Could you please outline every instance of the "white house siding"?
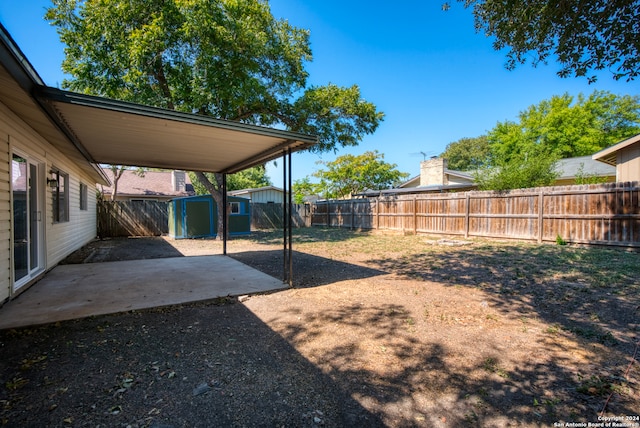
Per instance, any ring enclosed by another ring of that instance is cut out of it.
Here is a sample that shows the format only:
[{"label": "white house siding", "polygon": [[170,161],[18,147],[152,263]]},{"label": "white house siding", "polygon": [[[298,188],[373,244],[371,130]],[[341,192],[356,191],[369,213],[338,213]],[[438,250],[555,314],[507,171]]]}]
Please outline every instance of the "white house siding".
[{"label": "white house siding", "polygon": [[11,285],[11,271],[10,267],[11,251],[11,232],[10,228],[11,210],[10,198],[9,147],[8,135],[5,131],[5,126],[0,115],[0,218],[0,302],[6,300],[9,296]]},{"label": "white house siding", "polygon": [[252,203],[267,203],[271,202],[276,203],[283,203],[283,192],[271,189],[266,189],[268,190],[263,190],[251,193],[251,199]]},{"label": "white house siding", "polygon": [[[8,263],[10,268],[12,261],[11,241],[10,170],[12,153],[16,152],[24,154],[44,163],[44,176],[40,185],[45,189],[44,202],[44,223],[45,269],[52,268],[62,259],[97,236],[96,221],[95,182],[71,161],[45,140],[4,105],[0,103],[0,243],[0,263]],[[53,166],[69,175],[69,222],[54,224],[52,213],[52,193],[45,180]],[[10,269],[4,269],[2,264],[0,268],[3,273],[0,279],[0,303],[10,295],[11,281],[4,278]],[[79,190],[81,181],[88,186],[87,211],[80,211]]]},{"label": "white house siding", "polygon": [[619,150],[617,157],[617,182],[636,181],[640,181],[640,142]]}]

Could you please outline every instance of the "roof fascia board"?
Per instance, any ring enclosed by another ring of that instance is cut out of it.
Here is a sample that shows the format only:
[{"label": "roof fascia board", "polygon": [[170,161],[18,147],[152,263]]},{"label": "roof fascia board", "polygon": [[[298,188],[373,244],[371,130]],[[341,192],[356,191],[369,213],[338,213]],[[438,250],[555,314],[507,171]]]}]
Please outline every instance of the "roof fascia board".
[{"label": "roof fascia board", "polygon": [[44,86],[44,82],[35,70],[13,39],[4,26],[0,22],[0,35],[2,54],[4,58],[2,62],[12,76],[27,93],[33,94],[34,88],[38,86]]},{"label": "roof fascia board", "polygon": [[[36,96],[46,85],[4,26],[0,22],[0,55],[3,57],[2,64],[13,78],[23,90],[33,98],[34,103],[37,103],[45,112],[54,127],[56,127],[68,137],[69,136],[67,132],[57,119],[57,115],[52,115],[48,109]],[[96,163],[92,161],[87,152],[77,140],[69,139],[72,143],[88,161],[99,176],[103,178],[107,183],[112,183],[109,179],[102,171]]]},{"label": "roof fascia board", "polygon": [[304,143],[296,145],[297,140],[286,140],[286,141],[258,154],[230,167],[220,173],[232,174],[257,165],[265,163],[284,155],[284,150],[288,148],[293,151],[291,152],[303,150],[310,147],[316,143]]},{"label": "roof fascia board", "polygon": [[218,119],[207,116],[170,110],[138,104],[71,92],[49,87],[44,87],[39,94],[42,98],[53,101],[100,109],[105,109],[125,113],[155,118],[175,121],[219,128],[233,131],[249,133],[270,137],[299,141],[311,144],[317,144],[317,137],[299,133],[226,120]]},{"label": "roof fascia board", "polygon": [[620,150],[626,147],[635,143],[640,142],[640,134],[638,134],[629,138],[602,150],[592,155],[592,159],[600,161],[611,164],[615,166],[616,162],[615,161],[611,162],[607,158],[611,155]]}]

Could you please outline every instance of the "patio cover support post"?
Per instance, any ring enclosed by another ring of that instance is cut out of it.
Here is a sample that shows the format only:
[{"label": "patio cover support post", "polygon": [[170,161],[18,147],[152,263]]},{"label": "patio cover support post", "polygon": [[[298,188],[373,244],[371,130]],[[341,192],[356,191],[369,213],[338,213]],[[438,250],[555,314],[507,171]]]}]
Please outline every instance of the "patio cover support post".
[{"label": "patio cover support post", "polygon": [[223,228],[222,232],[223,236],[223,255],[227,255],[227,237],[228,235],[227,230],[228,226],[227,205],[228,205],[227,198],[227,174],[223,172],[222,177],[222,193],[223,205],[222,209],[223,223]]},{"label": "patio cover support post", "polygon": [[288,177],[288,196],[289,214],[288,219],[289,241],[289,286],[292,287],[293,285],[293,280],[292,239],[292,226],[293,228],[292,219],[292,206],[293,208],[292,199],[292,152],[290,148],[287,149],[288,155],[288,164],[289,168]]},{"label": "patio cover support post", "polygon": [[283,151],[283,193],[284,191],[283,200],[283,213],[282,217],[283,223],[283,283],[288,282],[287,267],[287,255],[288,239],[287,228],[288,224],[287,219],[287,200],[286,196],[287,192],[287,152],[285,148]]}]

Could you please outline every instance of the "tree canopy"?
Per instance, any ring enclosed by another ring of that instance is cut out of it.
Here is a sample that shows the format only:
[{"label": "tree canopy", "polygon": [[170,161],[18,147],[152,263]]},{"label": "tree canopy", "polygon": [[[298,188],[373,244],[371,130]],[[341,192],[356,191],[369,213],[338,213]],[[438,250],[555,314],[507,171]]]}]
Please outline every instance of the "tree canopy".
[{"label": "tree canopy", "polygon": [[[259,165],[227,176],[227,190],[229,191],[253,188],[258,188],[273,185],[270,179],[266,174],[266,167]],[[197,176],[190,172],[190,176],[195,192],[199,195],[208,194],[209,192],[205,186],[197,180]],[[212,173],[205,173],[210,182],[216,179],[215,178]]]},{"label": "tree canopy", "polygon": [[[308,73],[305,67],[312,59],[308,30],[296,28],[286,20],[273,18],[267,0],[53,0],[53,6],[46,12],[46,18],[56,27],[62,41],[66,46],[62,69],[73,77],[62,82],[63,87],[74,91],[170,109],[317,135],[320,143],[312,149],[321,152],[357,145],[364,135],[374,133],[384,116],[374,104],[363,99],[357,85],[343,87],[335,85],[313,86],[307,84]],[[208,176],[196,172],[197,177],[221,206],[221,176]]]},{"label": "tree canopy", "polygon": [[148,0],[53,0],[54,6],[47,11],[46,17],[57,27],[62,41],[66,46],[62,69],[73,77],[61,83],[67,89],[116,99],[267,126],[283,126],[289,130],[317,135],[321,144],[314,149],[321,151],[356,145],[365,134],[374,132],[384,115],[371,103],[362,99],[358,86],[342,87],[330,84],[325,86],[307,86],[306,63],[312,60],[308,31],[294,27],[285,20],[277,20],[272,16],[267,2],[262,0],[169,0],[160,2]]},{"label": "tree canopy", "polygon": [[448,168],[461,171],[473,171],[486,165],[490,160],[490,147],[486,136],[471,138],[463,138],[457,141],[450,143],[446,146],[445,151],[439,156],[447,159],[448,163]]},{"label": "tree canopy", "polygon": [[449,168],[472,170],[476,168],[459,168],[472,166],[477,168],[476,179],[481,188],[500,190],[508,188],[533,187],[552,184],[557,175],[553,168],[558,159],[590,155],[640,132],[640,96],[620,96],[604,91],[595,91],[587,97],[582,94],[574,97],[568,94],[560,95],[531,106],[519,113],[517,121],[498,122],[487,134],[485,147],[482,136],[475,139],[462,139],[448,145],[442,156],[453,156],[454,164],[449,159]]},{"label": "tree canopy", "polygon": [[531,147],[538,146],[558,158],[565,158],[589,155],[640,132],[640,97],[626,95],[620,96],[604,91],[595,91],[587,97],[580,93],[577,97],[566,94],[542,101],[519,113],[517,122],[507,121],[498,123],[487,135],[491,149],[492,163],[502,163],[533,152]]},{"label": "tree canopy", "polygon": [[[640,0],[582,0],[578,1],[554,0],[505,1],[501,0],[457,0],[474,11],[476,31],[495,37],[493,44],[496,50],[507,48],[507,68],[512,69],[518,64],[523,64],[530,60],[535,65],[547,62],[552,54],[562,67],[558,73],[561,77],[576,76],[586,76],[591,83],[596,80],[594,72],[608,69],[615,79],[635,80],[640,71]],[[445,10],[450,4],[444,3]]]},{"label": "tree canopy", "polygon": [[[326,167],[315,172],[312,175],[320,180],[315,189],[315,193],[327,198],[342,198],[369,190],[380,190],[392,187],[400,183],[409,174],[398,171],[396,164],[391,164],[384,161],[384,154],[374,151],[368,151],[360,155],[347,154],[337,157],[334,161],[326,162],[318,162]],[[309,184],[309,180],[296,183],[298,189],[305,189],[305,185]]]}]

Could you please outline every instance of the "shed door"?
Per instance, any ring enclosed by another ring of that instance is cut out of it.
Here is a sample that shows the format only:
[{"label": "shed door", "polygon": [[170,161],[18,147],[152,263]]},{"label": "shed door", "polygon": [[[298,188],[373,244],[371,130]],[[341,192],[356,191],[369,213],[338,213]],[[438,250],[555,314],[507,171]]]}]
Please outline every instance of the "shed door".
[{"label": "shed door", "polygon": [[185,213],[186,235],[188,237],[212,236],[215,235],[211,213],[212,211],[212,205],[210,200],[204,200],[188,201],[185,201]]}]

